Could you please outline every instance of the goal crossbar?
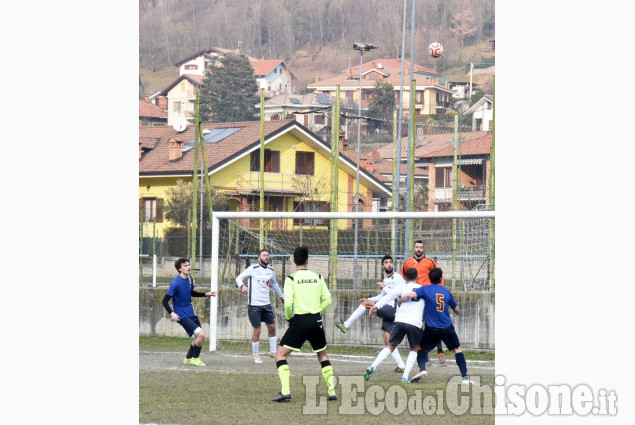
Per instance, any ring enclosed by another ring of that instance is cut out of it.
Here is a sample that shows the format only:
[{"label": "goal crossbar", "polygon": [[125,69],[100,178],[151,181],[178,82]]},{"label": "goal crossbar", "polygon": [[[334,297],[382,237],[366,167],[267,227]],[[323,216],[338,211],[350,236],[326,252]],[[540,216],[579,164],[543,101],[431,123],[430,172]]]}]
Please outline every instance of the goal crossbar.
[{"label": "goal crossbar", "polygon": [[[218,255],[219,249],[219,219],[290,219],[302,217],[308,219],[372,219],[393,220],[416,219],[495,219],[495,211],[458,211],[436,212],[282,212],[268,211],[264,212],[246,211],[223,211],[212,213],[211,224],[212,239],[211,256],[211,291],[218,291],[218,283],[219,261]],[[209,351],[216,351],[217,343],[217,331],[218,297],[211,297],[210,302],[210,338]]]}]

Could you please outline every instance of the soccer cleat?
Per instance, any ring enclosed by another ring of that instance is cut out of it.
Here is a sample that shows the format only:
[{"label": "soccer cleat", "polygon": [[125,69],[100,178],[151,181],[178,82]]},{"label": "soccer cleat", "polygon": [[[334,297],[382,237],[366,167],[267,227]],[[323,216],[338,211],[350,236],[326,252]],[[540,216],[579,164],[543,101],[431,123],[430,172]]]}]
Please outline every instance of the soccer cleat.
[{"label": "soccer cleat", "polygon": [[254,362],[255,364],[259,364],[263,363],[263,362],[259,355],[255,355],[257,356],[254,356]]},{"label": "soccer cleat", "polygon": [[367,382],[370,379],[373,373],[375,368],[372,366],[371,366],[367,368],[364,374],[364,378]]},{"label": "soccer cleat", "polygon": [[191,365],[200,366],[206,366],[206,364],[202,362],[199,358],[192,358],[190,359],[190,363]]},{"label": "soccer cleat", "polygon": [[394,372],[399,373],[403,373],[405,370],[405,368],[402,368],[397,366],[394,370]]},{"label": "soccer cleat", "polygon": [[275,354],[277,353],[274,352],[269,352],[267,355],[272,358],[275,358]]},{"label": "soccer cleat", "polygon": [[427,372],[426,370],[422,370],[414,376],[410,381],[414,383],[419,382],[419,381],[427,376]]},{"label": "soccer cleat", "polygon": [[185,358],[183,363],[185,364],[183,365],[190,365],[192,364],[191,361],[193,359],[189,358]]},{"label": "soccer cleat", "polygon": [[337,399],[337,395],[334,393],[329,395],[328,396],[327,400],[330,401],[336,401]]},{"label": "soccer cleat", "polygon": [[273,398],[272,397],[272,401],[279,402],[289,402],[291,398],[291,393],[284,395],[280,392]]},{"label": "soccer cleat", "polygon": [[461,384],[463,385],[467,385],[474,384],[474,382],[470,380],[468,376],[463,376]]},{"label": "soccer cleat", "polygon": [[409,383],[411,382],[410,379],[403,377],[402,376],[401,382],[404,383]]},{"label": "soccer cleat", "polygon": [[343,322],[339,321],[335,323],[335,325],[341,332],[346,333],[348,332],[348,330],[345,326]]},{"label": "soccer cleat", "polygon": [[444,353],[439,353],[438,355],[440,364],[445,364],[445,362],[446,362]]}]

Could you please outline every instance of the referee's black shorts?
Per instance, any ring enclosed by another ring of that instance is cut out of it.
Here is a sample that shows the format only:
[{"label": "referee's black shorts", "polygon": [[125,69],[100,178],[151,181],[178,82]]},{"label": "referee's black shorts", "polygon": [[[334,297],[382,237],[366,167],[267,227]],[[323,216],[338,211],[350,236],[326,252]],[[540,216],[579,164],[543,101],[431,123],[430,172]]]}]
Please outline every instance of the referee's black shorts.
[{"label": "referee's black shorts", "polygon": [[291,318],[289,327],[280,341],[280,345],[295,351],[299,351],[304,342],[308,340],[312,347],[312,352],[319,352],[326,349],[326,341],[322,319],[320,313],[312,314],[296,315]]}]

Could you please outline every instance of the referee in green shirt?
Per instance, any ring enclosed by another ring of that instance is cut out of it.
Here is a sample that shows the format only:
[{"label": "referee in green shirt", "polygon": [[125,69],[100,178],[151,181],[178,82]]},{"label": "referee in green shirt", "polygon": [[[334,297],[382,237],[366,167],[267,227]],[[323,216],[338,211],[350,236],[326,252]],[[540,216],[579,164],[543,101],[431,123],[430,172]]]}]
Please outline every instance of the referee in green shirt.
[{"label": "referee in green shirt", "polygon": [[285,279],[284,285],[285,313],[289,326],[281,340],[275,356],[277,370],[281,381],[281,392],[271,400],[277,402],[288,402],[291,398],[289,381],[290,373],[287,359],[292,350],[299,352],[304,342],[308,340],[322,367],[322,374],[326,382],[328,390],[328,401],[337,400],[333,376],[333,370],[326,351],[326,340],[321,315],[331,303],[331,295],[321,275],[307,269],[309,252],[307,247],[297,247],[294,252],[293,260],[296,266],[296,271]]}]

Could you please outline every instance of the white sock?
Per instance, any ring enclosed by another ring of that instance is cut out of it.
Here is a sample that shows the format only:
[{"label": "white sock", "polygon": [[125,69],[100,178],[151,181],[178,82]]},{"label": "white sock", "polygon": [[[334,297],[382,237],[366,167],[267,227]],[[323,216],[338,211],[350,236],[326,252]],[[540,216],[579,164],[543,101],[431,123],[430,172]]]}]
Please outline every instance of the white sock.
[{"label": "white sock", "polygon": [[357,308],[344,323],[344,325],[347,329],[351,329],[350,328],[354,322],[366,312],[366,307],[360,304]]},{"label": "white sock", "polygon": [[385,347],[386,348],[382,349],[371,366],[376,369],[390,354],[391,352],[389,348]]},{"label": "white sock", "polygon": [[417,352],[415,351],[410,351],[406,361],[406,365],[405,370],[403,376],[404,378],[408,378],[409,374],[411,371],[416,361],[417,357]]},{"label": "white sock", "polygon": [[269,337],[270,351],[271,353],[275,353],[277,349],[277,337],[275,336],[271,336],[273,337]]},{"label": "white sock", "polygon": [[396,362],[399,368],[405,368],[405,365],[398,351],[398,348],[394,348],[396,349],[391,353],[391,355]]},{"label": "white sock", "polygon": [[252,351],[254,356],[260,355],[259,354],[259,341],[257,342],[252,342]]}]

